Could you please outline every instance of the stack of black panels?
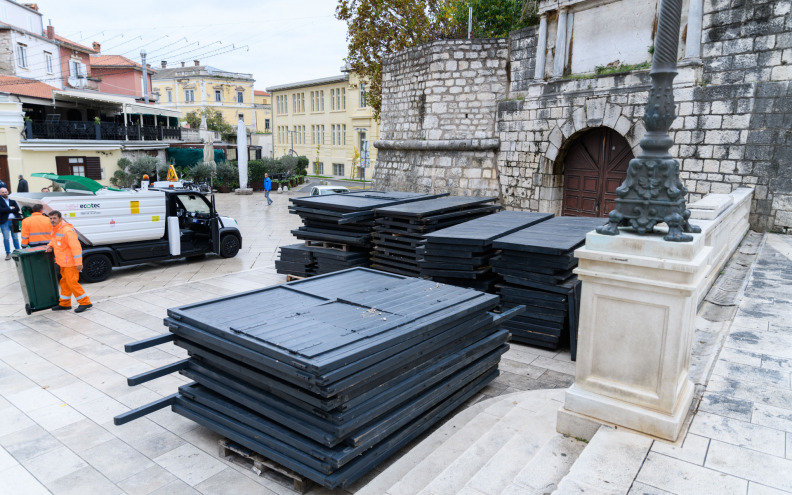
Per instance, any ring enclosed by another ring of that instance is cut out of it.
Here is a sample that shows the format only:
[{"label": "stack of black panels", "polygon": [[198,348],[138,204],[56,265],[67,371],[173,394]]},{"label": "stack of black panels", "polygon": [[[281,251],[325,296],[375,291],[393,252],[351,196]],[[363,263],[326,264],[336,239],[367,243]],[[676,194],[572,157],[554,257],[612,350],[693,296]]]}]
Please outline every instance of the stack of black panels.
[{"label": "stack of black panels", "polygon": [[511,233],[552,218],[553,214],[530,212],[505,211],[469,221],[424,235],[424,245],[418,248],[419,257],[418,261],[421,276],[440,282],[490,292],[494,285],[503,280],[492,271],[491,260],[498,252],[493,246],[493,241]]},{"label": "stack of black panels", "polygon": [[466,401],[497,376],[499,358],[508,348],[508,332],[501,328],[504,321],[521,310],[499,315],[489,312],[497,307],[498,297],[468,289],[358,268],[168,310],[165,322],[174,336],[174,343],[190,353],[179,371],[195,382],[181,387],[171,403],[174,411],[328,488],[344,487],[364,475]]},{"label": "stack of black panels", "polygon": [[280,259],[275,261],[276,271],[282,274],[287,274],[305,277],[320,274],[325,274],[355,267],[366,267],[369,262],[369,251],[347,250],[341,250],[301,244],[280,247]]},{"label": "stack of black panels", "polygon": [[317,271],[316,261],[310,247],[300,244],[293,244],[295,245],[281,246],[279,259],[275,261],[275,265],[277,273],[293,275],[304,277],[315,275]]},{"label": "stack of black panels", "polygon": [[527,308],[525,313],[506,324],[514,341],[555,349],[570,336],[575,340],[577,329],[577,318],[579,306],[580,283],[571,271],[578,265],[573,251],[584,244],[586,234],[604,223],[603,218],[579,217],[556,217],[495,240],[493,245],[502,252],[492,260],[493,270],[505,279],[498,287],[503,309],[525,304]]},{"label": "stack of black panels", "polygon": [[420,269],[418,263],[419,254],[417,249],[426,234],[497,212],[501,207],[495,204],[496,197],[472,197],[448,196],[434,199],[393,206],[375,208],[376,222],[374,237],[374,250],[372,254],[372,267],[384,271],[412,276],[420,276]]},{"label": "stack of black panels", "polygon": [[[289,207],[289,212],[301,216],[303,226],[291,231],[297,239],[304,240],[310,258],[305,260],[306,265],[299,267],[293,257],[286,259],[280,258],[285,263],[275,263],[279,273],[306,276],[312,271],[320,274],[357,266],[368,267],[372,242],[371,237],[374,227],[374,208],[437,197],[414,193],[367,191],[358,191],[345,194],[291,198],[293,205]],[[330,249],[337,251],[332,253]]]}]

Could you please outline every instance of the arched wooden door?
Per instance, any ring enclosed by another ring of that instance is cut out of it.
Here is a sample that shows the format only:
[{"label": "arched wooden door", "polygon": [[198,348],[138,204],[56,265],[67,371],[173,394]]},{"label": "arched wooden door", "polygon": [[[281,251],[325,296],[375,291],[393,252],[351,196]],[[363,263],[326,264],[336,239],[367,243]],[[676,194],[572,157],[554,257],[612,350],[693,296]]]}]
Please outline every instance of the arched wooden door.
[{"label": "arched wooden door", "polygon": [[609,128],[603,127],[588,131],[579,137],[570,147],[564,160],[563,216],[581,216],[598,217],[607,216],[610,211],[615,208],[616,190],[625,179],[629,162],[634,156],[628,141],[617,132]]}]

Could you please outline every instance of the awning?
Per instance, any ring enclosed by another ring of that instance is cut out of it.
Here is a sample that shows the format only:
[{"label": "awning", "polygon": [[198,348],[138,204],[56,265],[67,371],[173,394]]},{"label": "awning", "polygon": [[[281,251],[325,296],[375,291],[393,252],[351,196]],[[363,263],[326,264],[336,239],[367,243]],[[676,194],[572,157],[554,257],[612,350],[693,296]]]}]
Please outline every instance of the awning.
[{"label": "awning", "polygon": [[57,183],[67,192],[71,191],[90,192],[94,194],[101,189],[108,189],[116,191],[120,189],[111,188],[104,186],[92,179],[82,176],[64,175],[60,175],[48,173],[32,173],[31,177],[39,177],[47,179]]},{"label": "awning", "polygon": [[133,113],[149,115],[156,115],[170,117],[181,118],[182,115],[180,111],[157,105],[147,105],[138,103],[126,104],[127,113]]},{"label": "awning", "polygon": [[112,95],[82,91],[74,91],[64,90],[62,91],[53,91],[53,100],[101,104],[120,107],[120,111],[126,113],[130,113],[180,118],[182,112],[158,105],[149,105],[138,103],[135,98],[118,95]]}]

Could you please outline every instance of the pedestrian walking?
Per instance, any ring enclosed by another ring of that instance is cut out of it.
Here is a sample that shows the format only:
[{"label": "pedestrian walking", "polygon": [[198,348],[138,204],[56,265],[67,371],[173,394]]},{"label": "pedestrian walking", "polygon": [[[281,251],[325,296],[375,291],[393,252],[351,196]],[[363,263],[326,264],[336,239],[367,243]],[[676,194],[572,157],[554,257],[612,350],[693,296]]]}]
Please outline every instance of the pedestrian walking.
[{"label": "pedestrian walking", "polygon": [[6,255],[5,260],[11,260],[11,241],[13,241],[13,245],[15,249],[20,249],[19,239],[13,234],[12,220],[21,217],[19,208],[16,202],[8,197],[10,191],[5,187],[0,187],[0,229],[2,233]]},{"label": "pedestrian walking", "polygon": [[23,220],[21,226],[21,243],[22,247],[34,247],[47,245],[51,239],[52,230],[52,226],[49,218],[41,213],[43,209],[43,204],[34,204],[31,208],[32,214]]},{"label": "pedestrian walking", "polygon": [[75,309],[75,313],[80,313],[92,307],[91,301],[79,283],[79,274],[83,268],[82,261],[82,249],[77,235],[72,225],[63,220],[60,211],[53,211],[48,214],[52,228],[52,235],[47,248],[47,252],[54,252],[55,258],[55,263],[59,265],[61,277],[59,305],[52,308],[53,311],[60,310],[70,310],[72,295],[80,305]]},{"label": "pedestrian walking", "polygon": [[271,200],[269,196],[271,188],[271,180],[268,175],[268,173],[265,173],[264,184],[265,197],[267,200],[267,206],[271,205],[273,201]]},{"label": "pedestrian walking", "polygon": [[19,180],[17,190],[18,193],[25,193],[29,192],[29,188],[28,183],[21,174],[18,176]]}]

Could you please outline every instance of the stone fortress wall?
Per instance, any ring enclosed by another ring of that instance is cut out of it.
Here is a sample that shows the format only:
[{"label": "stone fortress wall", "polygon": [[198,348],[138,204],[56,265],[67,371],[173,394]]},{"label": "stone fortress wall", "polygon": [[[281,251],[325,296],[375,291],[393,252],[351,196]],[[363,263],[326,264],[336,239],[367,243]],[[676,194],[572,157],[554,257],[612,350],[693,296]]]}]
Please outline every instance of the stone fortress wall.
[{"label": "stone fortress wall", "polygon": [[[378,159],[373,186],[482,196],[498,192],[507,208],[561,213],[564,182],[564,157],[571,144],[587,130],[605,126],[624,136],[636,155],[645,130],[642,118],[650,84],[648,69],[610,75],[575,77],[551,58],[574,45],[574,30],[565,41],[557,32],[562,10],[545,14],[541,25],[513,32],[507,40],[462,40],[433,42],[390,57],[385,64],[383,92],[383,141],[374,144],[387,152]],[[689,203],[709,193],[729,193],[740,186],[755,188],[750,216],[752,229],[792,232],[792,6],[792,1],[689,0],[691,20],[698,2],[701,44],[683,38],[698,26],[683,23],[679,73],[674,83],[678,115],[670,132],[676,144],[670,151],[680,162],[682,178],[690,192]],[[596,2],[595,7],[624,0],[565,0],[569,5]],[[582,21],[591,10],[574,14],[579,25]],[[568,55],[568,65],[575,66],[575,55]]]},{"label": "stone fortress wall", "polygon": [[508,40],[500,39],[470,41],[464,40],[438,41],[406,50],[386,60],[384,64],[381,130],[381,140],[375,143],[378,153],[374,180],[377,188],[425,192],[446,192],[466,196],[497,196],[501,193],[495,164],[499,142],[496,138],[496,117],[493,110],[507,93]]}]

